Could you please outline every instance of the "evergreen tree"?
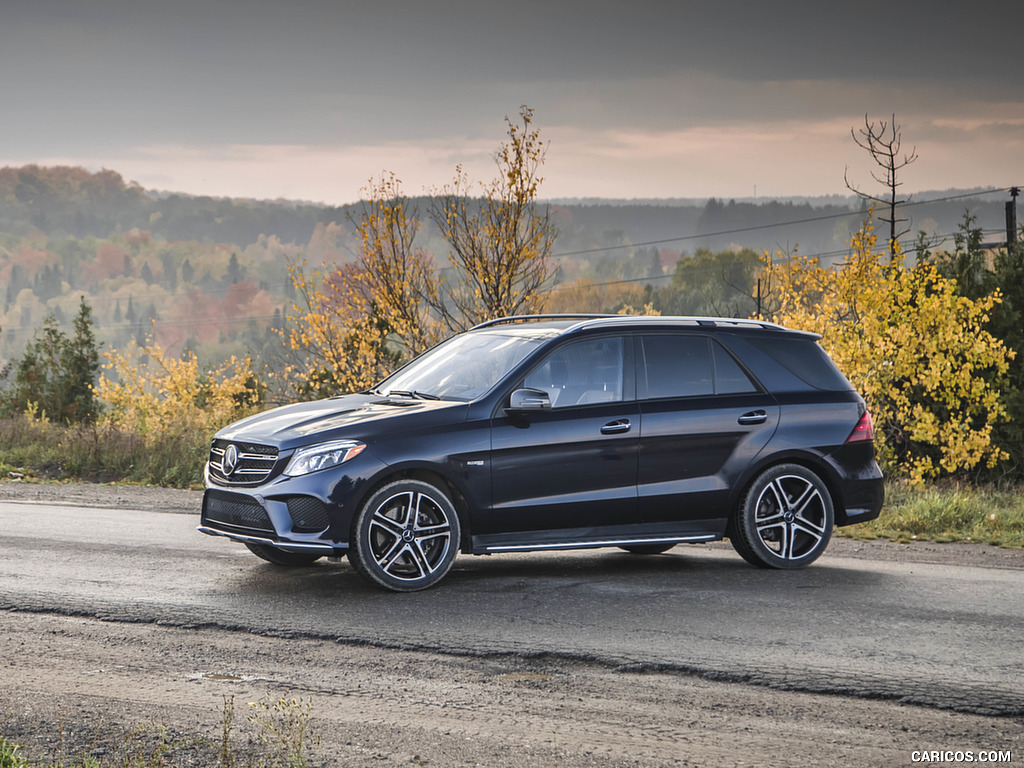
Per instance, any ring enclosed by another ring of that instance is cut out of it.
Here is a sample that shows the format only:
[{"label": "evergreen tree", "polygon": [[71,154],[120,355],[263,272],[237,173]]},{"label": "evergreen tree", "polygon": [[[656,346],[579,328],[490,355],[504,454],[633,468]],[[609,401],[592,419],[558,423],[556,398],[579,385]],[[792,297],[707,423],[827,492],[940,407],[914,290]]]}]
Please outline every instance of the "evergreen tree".
[{"label": "evergreen tree", "polygon": [[986,329],[1017,354],[1009,361],[1002,399],[1010,418],[994,426],[994,441],[1006,451],[1010,458],[999,470],[1019,476],[1024,473],[1024,245],[1014,243],[1007,249],[999,249],[990,261],[988,252],[982,247],[983,232],[976,224],[976,217],[965,211],[958,232],[954,237],[955,249],[953,253],[939,252],[933,257],[943,276],[956,281],[961,294],[972,299],[989,295],[998,289],[1002,300],[992,309]]},{"label": "evergreen tree", "polygon": [[242,281],[245,276],[244,272],[239,263],[237,253],[232,253],[230,257],[225,279],[228,284],[235,284]]},{"label": "evergreen tree", "polygon": [[0,413],[8,414],[25,411],[32,405],[53,420],[63,422],[89,423],[95,419],[97,411],[94,389],[99,369],[98,344],[93,331],[91,309],[83,297],[80,302],[79,312],[74,321],[74,335],[70,338],[60,329],[54,313],[48,315],[21,357],[15,364],[11,385],[0,397]]}]

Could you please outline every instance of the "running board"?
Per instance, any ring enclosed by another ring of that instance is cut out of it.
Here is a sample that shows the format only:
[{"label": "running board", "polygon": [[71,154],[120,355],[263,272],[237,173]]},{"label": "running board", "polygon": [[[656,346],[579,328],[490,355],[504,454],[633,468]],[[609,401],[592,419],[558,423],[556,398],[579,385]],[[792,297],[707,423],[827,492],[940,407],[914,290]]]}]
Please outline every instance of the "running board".
[{"label": "running board", "polygon": [[722,537],[714,534],[702,534],[704,535],[660,537],[624,538],[555,542],[511,545],[496,545],[479,547],[481,553],[512,552],[575,549],[631,546],[655,544],[704,542],[717,540]]}]

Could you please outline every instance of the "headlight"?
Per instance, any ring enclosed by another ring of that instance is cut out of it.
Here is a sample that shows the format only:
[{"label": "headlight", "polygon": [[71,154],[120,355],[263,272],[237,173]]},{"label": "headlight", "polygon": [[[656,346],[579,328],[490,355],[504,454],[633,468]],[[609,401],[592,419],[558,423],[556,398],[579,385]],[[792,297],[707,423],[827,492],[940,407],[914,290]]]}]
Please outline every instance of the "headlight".
[{"label": "headlight", "polygon": [[350,440],[342,440],[320,444],[300,449],[293,455],[283,474],[289,476],[298,476],[342,464],[358,455],[366,448],[365,444]]}]

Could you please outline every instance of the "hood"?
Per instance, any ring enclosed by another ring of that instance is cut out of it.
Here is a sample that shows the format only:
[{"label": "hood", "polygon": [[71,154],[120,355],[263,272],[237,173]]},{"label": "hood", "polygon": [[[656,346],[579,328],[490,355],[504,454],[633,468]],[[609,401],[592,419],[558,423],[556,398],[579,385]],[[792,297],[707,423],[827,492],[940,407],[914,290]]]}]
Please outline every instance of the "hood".
[{"label": "hood", "polygon": [[354,394],[316,401],[291,404],[251,416],[225,427],[216,434],[217,439],[268,444],[284,450],[340,438],[350,437],[366,440],[385,431],[422,428],[443,421],[449,423],[453,421],[452,409],[466,409],[468,404],[460,401],[435,401],[385,397],[369,394]]}]

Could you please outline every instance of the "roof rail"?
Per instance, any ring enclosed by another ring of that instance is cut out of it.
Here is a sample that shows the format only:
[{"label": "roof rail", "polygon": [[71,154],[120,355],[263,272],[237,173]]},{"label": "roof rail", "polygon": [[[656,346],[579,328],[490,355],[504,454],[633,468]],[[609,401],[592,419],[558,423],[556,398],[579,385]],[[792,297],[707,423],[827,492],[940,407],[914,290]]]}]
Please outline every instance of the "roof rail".
[{"label": "roof rail", "polygon": [[615,318],[625,321],[645,322],[656,321],[673,321],[693,323],[699,326],[754,326],[774,330],[793,330],[781,325],[761,320],[742,318],[731,318],[700,316],[682,316],[668,315],[660,316],[606,315],[603,318]]},{"label": "roof rail", "polygon": [[548,320],[577,320],[586,325],[600,325],[602,320],[615,320],[625,322],[673,321],[691,323],[701,326],[752,326],[770,330],[793,330],[781,325],[756,319],[697,316],[643,316],[608,314],[565,313],[567,314],[542,314],[509,316],[486,321],[475,326],[470,330],[476,330],[504,324]]},{"label": "roof rail", "polygon": [[502,324],[511,324],[519,322],[527,322],[543,320],[587,320],[613,318],[624,316],[611,314],[546,314],[524,315],[509,316],[486,321],[475,326],[469,330],[476,330]]}]

